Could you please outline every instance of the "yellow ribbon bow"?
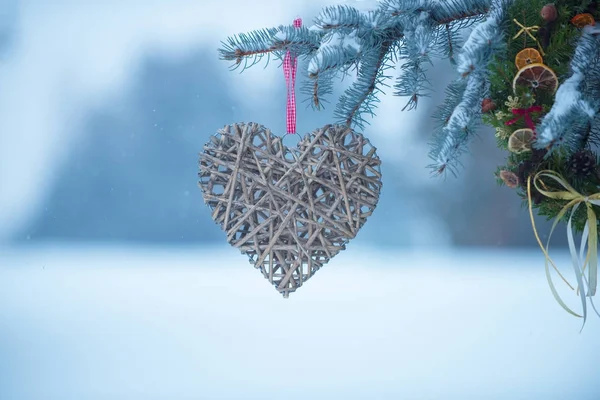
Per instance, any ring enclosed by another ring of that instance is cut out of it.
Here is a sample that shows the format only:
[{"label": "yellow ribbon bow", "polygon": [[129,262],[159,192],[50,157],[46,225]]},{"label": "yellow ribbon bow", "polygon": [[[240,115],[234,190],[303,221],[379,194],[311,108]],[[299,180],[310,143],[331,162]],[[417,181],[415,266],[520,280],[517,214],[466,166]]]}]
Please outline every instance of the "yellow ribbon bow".
[{"label": "yellow ribbon bow", "polygon": [[534,37],[532,33],[536,33],[539,29],[540,27],[536,25],[527,27],[522,24],[517,20],[513,18],[513,22],[517,24],[521,29],[513,38],[513,40],[518,38],[520,35],[525,34],[529,36],[530,38],[534,40],[537,45],[541,55],[543,56],[545,55],[543,50],[539,42],[535,36]]},{"label": "yellow ribbon bow", "polygon": [[[530,217],[536,239],[545,256],[545,265],[546,275],[550,288],[555,299],[566,311],[575,316],[583,318],[582,330],[587,317],[587,304],[586,297],[590,298],[591,304],[596,314],[600,315],[596,309],[591,298],[596,292],[598,272],[598,240],[597,217],[591,205],[600,206],[600,193],[585,196],[579,193],[560,175],[550,170],[544,170],[537,173],[533,178],[529,177],[527,181],[527,192]],[[562,279],[571,289],[575,290],[559,271],[549,255],[548,250],[552,234],[558,223],[569,210],[571,211],[567,225],[567,237],[574,270],[578,285],[577,292],[582,303],[583,315],[578,314],[571,310],[561,299],[551,279],[549,264],[553,267]],[[531,197],[531,181],[540,194],[552,199],[565,200],[569,202],[560,210],[553,223],[545,248],[540,239],[535,225]],[[572,218],[578,207],[583,203],[587,209],[587,218],[582,236],[579,255],[578,256],[573,235]],[[542,178],[552,179],[566,190],[551,191],[547,190]],[[582,266],[583,254],[587,244],[587,254]],[[584,272],[589,265],[588,278],[585,277]],[[587,285],[588,291],[584,293]],[[545,189],[540,188],[541,184]]]}]

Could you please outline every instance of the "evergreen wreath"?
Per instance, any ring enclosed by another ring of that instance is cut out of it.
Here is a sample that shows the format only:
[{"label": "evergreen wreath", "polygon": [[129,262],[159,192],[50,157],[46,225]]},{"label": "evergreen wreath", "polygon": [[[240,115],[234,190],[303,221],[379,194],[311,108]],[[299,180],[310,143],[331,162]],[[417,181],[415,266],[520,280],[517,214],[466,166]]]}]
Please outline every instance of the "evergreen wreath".
[{"label": "evergreen wreath", "polygon": [[[507,164],[496,171],[501,184],[520,189],[519,195],[527,202],[527,178],[542,170],[553,170],[581,194],[591,195],[597,192],[600,179],[595,150],[600,140],[600,49],[597,35],[600,31],[584,28],[596,18],[600,18],[595,1],[565,0],[546,5],[544,0],[516,0],[508,12],[509,27],[507,44],[504,50],[496,54],[489,68],[490,94],[483,102],[483,122],[495,127],[498,146],[508,152]],[[530,193],[538,214],[553,219],[569,201],[544,196],[533,186]],[[579,208],[572,217],[575,231],[582,232],[587,220],[586,208]],[[536,35],[517,34],[522,29],[516,22],[523,21],[536,27]],[[558,190],[558,184],[545,181],[546,185]]]},{"label": "evergreen wreath", "polygon": [[[282,60],[286,51],[293,51],[304,64],[305,71],[302,91],[314,109],[321,109],[332,89],[334,81],[354,72],[356,79],[337,101],[334,113],[338,124],[364,129],[366,114],[374,115],[378,96],[393,78],[394,95],[406,97],[408,101],[402,110],[416,109],[419,99],[433,91],[427,76],[427,68],[436,59],[448,59],[455,67],[458,76],[446,89],[446,99],[433,115],[439,123],[432,136],[429,167],[434,175],[457,174],[461,158],[482,122],[495,128],[498,147],[507,151],[507,163],[496,171],[498,183],[515,189],[529,209],[536,237],[546,256],[546,270],[552,293],[563,308],[574,315],[586,317],[586,300],[595,294],[597,277],[597,214],[600,210],[600,173],[596,148],[600,141],[600,25],[594,22],[600,18],[597,0],[558,0],[548,4],[546,0],[380,0],[376,9],[364,13],[344,4],[324,8],[310,28],[287,26],[258,30],[228,38],[219,50],[221,59],[233,61],[233,67],[249,68],[266,56]],[[567,223],[571,253],[577,255],[573,243],[573,230],[582,234],[581,255],[587,245],[587,257],[574,264],[578,292],[583,308],[583,316],[574,312],[563,303],[550,278],[549,264],[557,270],[540,240],[533,219],[533,210],[546,218]],[[388,73],[395,64],[400,64],[400,75],[394,78]],[[459,35],[466,28],[472,28],[464,43]]]}]

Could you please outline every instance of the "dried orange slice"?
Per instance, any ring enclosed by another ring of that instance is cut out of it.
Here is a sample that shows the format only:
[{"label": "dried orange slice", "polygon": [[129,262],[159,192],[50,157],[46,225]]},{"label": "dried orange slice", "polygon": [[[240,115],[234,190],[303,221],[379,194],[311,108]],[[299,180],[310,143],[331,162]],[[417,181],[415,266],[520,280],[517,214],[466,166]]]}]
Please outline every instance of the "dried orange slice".
[{"label": "dried orange slice", "polygon": [[550,90],[550,91],[555,92],[558,87],[558,79],[554,71],[544,64],[538,63],[533,63],[521,68],[513,80],[513,91],[516,92],[516,86],[525,86],[534,89]]},{"label": "dried orange slice", "polygon": [[508,150],[514,153],[521,153],[531,151],[531,144],[534,137],[534,133],[532,129],[526,128],[522,128],[524,129],[519,129],[512,133],[509,138],[508,145]]},{"label": "dried orange slice", "polygon": [[586,13],[581,13],[583,14],[578,14],[574,16],[571,20],[572,24],[579,28],[583,28],[587,25],[594,25],[595,23],[594,16],[593,18],[592,14]]},{"label": "dried orange slice", "polygon": [[539,52],[539,51],[534,48],[526,48],[518,53],[515,58],[515,63],[518,69],[520,69],[530,64],[539,63],[543,63],[543,58]]}]

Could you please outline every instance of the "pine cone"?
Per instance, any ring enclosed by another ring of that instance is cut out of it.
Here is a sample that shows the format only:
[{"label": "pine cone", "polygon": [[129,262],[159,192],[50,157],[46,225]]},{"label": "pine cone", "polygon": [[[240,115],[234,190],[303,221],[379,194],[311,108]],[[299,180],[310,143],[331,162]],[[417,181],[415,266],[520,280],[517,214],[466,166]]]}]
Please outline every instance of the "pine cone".
[{"label": "pine cone", "polygon": [[587,177],[594,173],[596,168],[596,158],[590,151],[584,150],[574,154],[571,158],[569,162],[569,167],[572,174],[578,177],[583,178]]},{"label": "pine cone", "polygon": [[526,190],[527,186],[527,180],[530,175],[533,171],[534,167],[534,163],[530,160],[525,160],[520,164],[518,168],[517,173],[518,180],[522,188]]},{"label": "pine cone", "polygon": [[544,161],[544,157],[548,151],[545,149],[532,149],[531,155],[530,159],[523,161],[519,166],[517,171],[517,175],[520,183],[524,190],[527,186],[527,179],[534,171],[538,170],[539,165]]},{"label": "pine cone", "polygon": [[[517,173],[518,180],[521,187],[526,193],[527,189],[527,180],[530,175],[534,172],[536,167],[539,164],[530,160],[524,160],[519,166]],[[531,192],[532,200],[535,205],[539,204],[543,201],[544,197],[535,187],[532,181],[531,188]]]},{"label": "pine cone", "polygon": [[549,27],[545,26],[540,28],[539,29],[536,36],[539,41],[541,45],[544,49],[548,47],[550,44],[551,35],[551,31]]},{"label": "pine cone", "polygon": [[510,188],[515,188],[520,185],[519,184],[518,176],[514,173],[510,171],[506,170],[502,170],[499,174],[500,177],[504,183],[504,184]]}]

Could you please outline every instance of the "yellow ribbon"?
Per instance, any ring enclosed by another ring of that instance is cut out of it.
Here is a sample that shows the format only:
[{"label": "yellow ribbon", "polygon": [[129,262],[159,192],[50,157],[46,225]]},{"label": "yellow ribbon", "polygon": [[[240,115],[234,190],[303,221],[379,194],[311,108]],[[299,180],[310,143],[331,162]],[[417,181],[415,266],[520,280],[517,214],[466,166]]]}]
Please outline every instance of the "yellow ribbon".
[{"label": "yellow ribbon", "polygon": [[[596,314],[600,315],[596,309],[591,298],[596,292],[598,272],[598,242],[597,219],[592,205],[600,206],[600,193],[585,196],[577,192],[563,177],[551,170],[544,170],[537,173],[533,178],[533,183],[538,192],[549,198],[568,201],[555,218],[545,248],[540,239],[535,225],[531,197],[531,176],[527,181],[527,191],[529,210],[532,225],[536,239],[545,256],[545,267],[547,280],[554,297],[561,307],[574,316],[583,318],[582,330],[587,318],[587,304],[586,297],[590,298],[591,304]],[[582,303],[583,315],[578,314],[573,311],[562,301],[551,279],[549,264],[553,267],[562,279],[571,289],[575,290],[559,271],[549,255],[549,246],[552,234],[558,223],[569,210],[571,211],[567,225],[567,237],[574,270],[578,285],[577,292]],[[572,218],[578,206],[584,203],[587,209],[587,219],[582,236],[579,255],[578,256],[573,235]],[[551,179],[567,190],[549,191],[542,180],[543,177]],[[583,253],[587,244],[587,254],[582,264]],[[584,275],[585,269],[589,264],[588,277]],[[589,288],[585,294],[585,286]]]},{"label": "yellow ribbon", "polygon": [[513,22],[517,24],[521,29],[513,38],[513,40],[518,38],[520,35],[525,34],[527,35],[535,41],[539,49],[541,55],[545,57],[545,55],[541,46],[539,42],[535,36],[534,37],[532,33],[536,33],[539,29],[540,27],[536,25],[527,27],[522,24],[517,20],[513,18]]}]

